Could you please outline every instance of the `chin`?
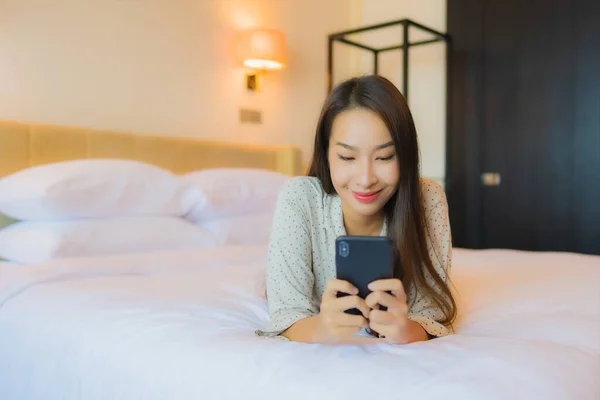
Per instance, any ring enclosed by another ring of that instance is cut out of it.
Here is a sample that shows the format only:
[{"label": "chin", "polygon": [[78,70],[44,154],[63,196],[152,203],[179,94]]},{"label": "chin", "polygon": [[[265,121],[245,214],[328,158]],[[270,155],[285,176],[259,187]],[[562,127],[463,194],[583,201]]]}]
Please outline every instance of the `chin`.
[{"label": "chin", "polygon": [[354,210],[357,214],[362,216],[365,217],[374,217],[379,215],[382,210],[382,208],[374,208],[366,209],[364,208],[360,209],[355,207]]},{"label": "chin", "polygon": [[371,216],[376,215],[381,212],[382,212],[385,204],[386,203],[368,204],[361,203],[353,199],[353,208],[356,212],[366,216]]}]

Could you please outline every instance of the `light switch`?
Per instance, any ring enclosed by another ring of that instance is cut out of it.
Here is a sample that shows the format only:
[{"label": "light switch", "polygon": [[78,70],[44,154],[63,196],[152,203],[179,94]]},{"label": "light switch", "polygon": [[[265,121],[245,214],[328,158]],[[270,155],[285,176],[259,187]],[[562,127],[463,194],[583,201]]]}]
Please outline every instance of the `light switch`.
[{"label": "light switch", "polygon": [[259,110],[244,109],[240,109],[240,122],[244,123],[248,123],[261,124],[262,122],[262,112]]}]

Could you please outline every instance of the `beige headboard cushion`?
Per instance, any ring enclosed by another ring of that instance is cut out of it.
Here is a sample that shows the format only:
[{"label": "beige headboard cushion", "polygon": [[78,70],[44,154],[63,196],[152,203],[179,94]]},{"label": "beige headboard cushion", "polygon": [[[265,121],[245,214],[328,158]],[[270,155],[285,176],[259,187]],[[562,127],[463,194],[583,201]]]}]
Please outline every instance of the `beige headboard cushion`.
[{"label": "beige headboard cushion", "polygon": [[0,120],[0,177],[5,176],[29,167],[54,162],[86,158],[123,158],[147,162],[164,168],[176,173],[183,173],[201,169],[228,167],[253,168],[264,168],[293,176],[302,174],[300,150],[294,146],[270,146],[223,142],[184,137],[147,135],[124,132],[104,131],[84,128],[26,123]]}]

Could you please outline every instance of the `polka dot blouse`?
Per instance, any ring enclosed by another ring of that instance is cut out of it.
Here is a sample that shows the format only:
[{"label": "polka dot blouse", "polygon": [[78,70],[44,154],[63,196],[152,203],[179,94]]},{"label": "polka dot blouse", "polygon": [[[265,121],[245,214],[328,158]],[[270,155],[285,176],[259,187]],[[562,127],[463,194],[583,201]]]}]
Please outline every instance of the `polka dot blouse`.
[{"label": "polka dot blouse", "polygon": [[[319,306],[327,281],[335,277],[335,241],[337,237],[346,234],[343,221],[341,200],[339,196],[325,194],[317,177],[294,177],[287,182],[278,199],[269,246],[266,284],[270,319],[269,325],[265,330],[257,331],[257,335],[284,338],[280,334],[297,321],[319,313]],[[445,194],[441,186],[433,181],[423,178],[422,183],[423,198],[429,232],[428,245],[429,255],[438,274],[445,280],[451,264],[452,250],[447,204]],[[418,323],[431,335],[442,336],[450,333],[449,328],[436,321],[443,319],[443,314],[433,301],[407,288],[407,304],[412,304],[408,318]],[[381,235],[387,235],[385,223]],[[430,284],[436,288],[434,281],[429,277]]]}]

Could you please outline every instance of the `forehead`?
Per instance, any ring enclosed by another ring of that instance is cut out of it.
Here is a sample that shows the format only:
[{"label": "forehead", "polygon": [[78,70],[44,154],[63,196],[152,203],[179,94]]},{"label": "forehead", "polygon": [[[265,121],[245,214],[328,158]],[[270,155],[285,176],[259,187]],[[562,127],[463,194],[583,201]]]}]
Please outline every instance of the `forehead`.
[{"label": "forehead", "polygon": [[360,148],[368,148],[377,146],[388,142],[392,139],[389,131],[385,123],[375,112],[361,108],[357,108],[342,112],[334,120],[331,133],[330,142],[339,142]]}]

